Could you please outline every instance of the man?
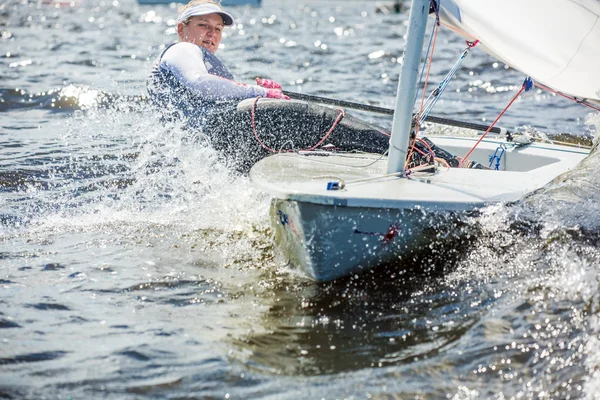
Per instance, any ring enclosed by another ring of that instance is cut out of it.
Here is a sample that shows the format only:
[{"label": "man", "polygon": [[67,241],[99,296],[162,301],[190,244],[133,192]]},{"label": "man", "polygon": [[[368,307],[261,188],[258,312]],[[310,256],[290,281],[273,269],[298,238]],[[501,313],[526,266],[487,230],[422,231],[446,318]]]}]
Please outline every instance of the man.
[{"label": "man", "polygon": [[215,55],[221,41],[223,29],[234,24],[233,17],[212,0],[193,0],[182,9],[178,18],[177,28],[179,42],[168,45],[158,57],[153,67],[148,83],[148,91],[153,102],[162,109],[176,114],[180,113],[189,118],[205,120],[215,114],[231,108],[240,101],[248,98],[263,97],[290,100],[281,92],[281,85],[266,79],[257,79],[258,85],[247,85],[235,82],[233,76]]}]

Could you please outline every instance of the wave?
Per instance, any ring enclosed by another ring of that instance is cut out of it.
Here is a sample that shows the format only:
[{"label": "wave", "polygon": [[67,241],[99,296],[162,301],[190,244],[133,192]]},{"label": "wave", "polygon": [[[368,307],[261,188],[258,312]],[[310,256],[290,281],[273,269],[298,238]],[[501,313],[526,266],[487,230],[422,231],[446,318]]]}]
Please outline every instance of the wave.
[{"label": "wave", "polygon": [[0,89],[0,112],[6,112],[18,110],[40,109],[55,112],[69,113],[78,110],[85,110],[103,108],[135,108],[147,104],[148,100],[144,95],[124,95],[111,93],[81,85],[69,85],[62,88],[55,88],[44,92],[34,93],[30,93],[21,89],[4,88]]}]

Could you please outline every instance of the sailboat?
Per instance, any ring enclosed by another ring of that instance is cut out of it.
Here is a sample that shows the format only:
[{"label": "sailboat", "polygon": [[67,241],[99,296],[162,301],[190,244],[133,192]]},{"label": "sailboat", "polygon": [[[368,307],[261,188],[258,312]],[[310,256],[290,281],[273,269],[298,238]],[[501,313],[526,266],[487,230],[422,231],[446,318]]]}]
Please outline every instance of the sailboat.
[{"label": "sailboat", "polygon": [[[407,258],[416,250],[433,245],[458,228],[461,216],[493,204],[517,201],[578,165],[589,153],[591,149],[573,147],[562,144],[530,142],[503,136],[487,137],[427,136],[431,142],[450,153],[460,155],[460,168],[450,167],[432,154],[430,163],[423,165],[409,165],[412,141],[420,122],[413,115],[419,69],[428,17],[431,13],[429,0],[412,0],[407,38],[397,95],[388,155],[313,151],[275,154],[255,163],[250,172],[250,178],[257,187],[272,196],[270,216],[277,244],[290,263],[310,279],[328,281]],[[435,18],[471,41],[478,40],[482,49],[497,59],[530,76],[524,86],[535,83],[593,107],[600,105],[600,75],[597,70],[600,60],[600,2],[593,0],[518,1],[494,0],[442,0],[434,4]],[[473,161],[490,167],[482,169],[464,168]]]}]

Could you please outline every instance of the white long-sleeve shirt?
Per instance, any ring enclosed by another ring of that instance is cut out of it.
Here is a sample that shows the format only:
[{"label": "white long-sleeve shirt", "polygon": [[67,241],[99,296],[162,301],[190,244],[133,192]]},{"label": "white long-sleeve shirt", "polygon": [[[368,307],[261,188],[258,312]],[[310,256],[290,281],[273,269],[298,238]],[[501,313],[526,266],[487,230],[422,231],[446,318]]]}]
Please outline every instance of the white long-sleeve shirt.
[{"label": "white long-sleeve shirt", "polygon": [[162,56],[159,62],[159,67],[164,70],[171,72],[178,81],[201,99],[210,101],[239,100],[256,97],[265,97],[268,90],[257,85],[247,85],[238,83],[209,73],[204,55],[200,47],[192,43],[186,42],[179,42],[168,48]]}]

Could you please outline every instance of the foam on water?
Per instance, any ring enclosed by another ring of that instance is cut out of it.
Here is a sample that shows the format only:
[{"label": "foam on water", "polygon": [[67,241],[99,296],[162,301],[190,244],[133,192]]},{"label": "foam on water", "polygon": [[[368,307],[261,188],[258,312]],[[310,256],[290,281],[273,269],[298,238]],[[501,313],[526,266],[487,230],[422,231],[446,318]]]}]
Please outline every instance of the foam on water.
[{"label": "foam on water", "polygon": [[201,262],[216,262],[218,266],[236,265],[240,268],[266,266],[272,255],[263,251],[271,248],[268,223],[268,198],[258,192],[251,186],[247,177],[234,173],[219,158],[219,154],[203,142],[201,132],[188,132],[180,124],[163,125],[149,106],[138,105],[134,111],[129,111],[117,102],[107,109],[92,109],[85,112],[77,112],[66,121],[67,127],[58,146],[65,152],[41,168],[48,170],[52,187],[29,185],[25,197],[19,201],[19,215],[28,215],[16,229],[5,230],[5,240],[10,240],[12,230],[20,237],[67,236],[78,233],[86,236],[95,235],[98,243],[103,242],[105,246],[117,246],[121,242],[135,242],[146,235],[149,242],[167,238],[176,246],[186,244],[213,255]]},{"label": "foam on water", "polygon": [[[600,279],[597,267],[600,263],[600,255],[597,250],[600,225],[598,202],[594,200],[600,193],[600,181],[594,172],[600,165],[600,154],[595,150],[581,165],[552,182],[543,189],[514,204],[489,207],[483,210],[476,223],[478,233],[467,254],[454,271],[444,278],[445,283],[458,289],[469,281],[469,290],[478,293],[493,293],[494,303],[480,321],[491,335],[490,327],[496,325],[502,329],[494,334],[512,341],[504,350],[494,347],[501,362],[481,365],[482,373],[501,372],[507,360],[513,360],[509,380],[518,378],[525,386],[513,395],[520,396],[535,393],[552,397],[557,395],[582,391],[590,399],[598,398],[598,358],[594,355],[599,352],[597,337],[600,327],[597,317],[599,311]],[[573,377],[560,388],[553,383],[556,374],[582,362],[585,361],[588,371]],[[591,114],[587,123],[598,125],[598,114]],[[470,398],[467,393],[457,394],[458,398]],[[478,330],[473,327],[467,335],[471,335]],[[476,397],[482,396],[482,392],[475,392]]]}]

